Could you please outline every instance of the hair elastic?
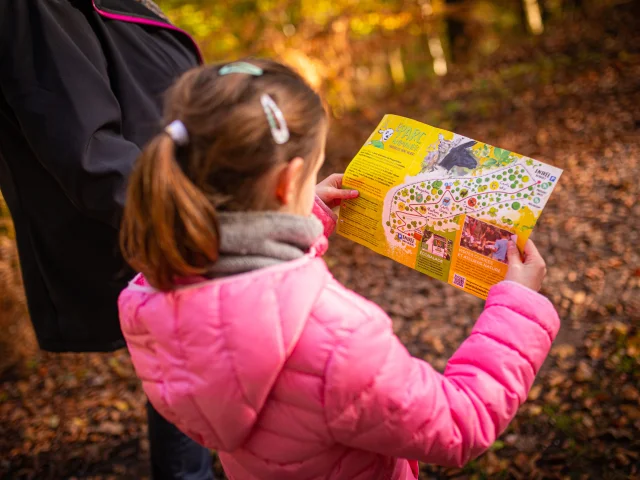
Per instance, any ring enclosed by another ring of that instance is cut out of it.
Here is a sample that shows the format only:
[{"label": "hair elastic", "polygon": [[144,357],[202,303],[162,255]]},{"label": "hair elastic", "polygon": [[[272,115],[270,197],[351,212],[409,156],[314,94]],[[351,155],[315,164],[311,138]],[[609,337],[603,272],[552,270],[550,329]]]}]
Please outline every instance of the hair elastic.
[{"label": "hair elastic", "polygon": [[268,121],[274,141],[278,144],[284,144],[289,140],[290,134],[283,114],[273,99],[267,94],[263,94],[260,99]]},{"label": "hair elastic", "polygon": [[262,68],[247,62],[235,62],[222,66],[218,72],[220,76],[235,73],[240,73],[247,74],[255,76],[261,76],[263,72]]},{"label": "hair elastic", "polygon": [[187,145],[189,141],[189,135],[187,130],[185,126],[182,121],[178,120],[173,120],[165,129],[165,131],[177,145],[182,146]]}]

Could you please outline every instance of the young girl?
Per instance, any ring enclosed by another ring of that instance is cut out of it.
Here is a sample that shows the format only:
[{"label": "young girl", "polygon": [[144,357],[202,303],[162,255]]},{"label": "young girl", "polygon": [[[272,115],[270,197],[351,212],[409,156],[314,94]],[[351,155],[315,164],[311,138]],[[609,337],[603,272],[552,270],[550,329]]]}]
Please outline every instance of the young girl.
[{"label": "young girl", "polygon": [[332,176],[314,188],[323,160],[328,121],[320,99],[296,73],[272,61],[254,61],[203,67],[187,72],[172,89],[166,104],[167,129],[147,146],[131,177],[122,232],[123,253],[140,273],[120,297],[121,323],[135,368],[154,407],[199,443],[217,450],[228,477],[237,480],[264,479],[417,479],[419,462],[460,466],[485,451],[505,428],[526,396],[560,326],[552,303],[537,293],[546,269],[532,242],[526,246],[523,263],[514,244],[510,246],[508,280],[492,287],[484,310],[471,334],[449,361],[444,375],[410,354],[393,333],[391,320],[379,307],[337,283],[321,258],[336,219],[330,207],[356,193],[339,189],[341,176]]}]

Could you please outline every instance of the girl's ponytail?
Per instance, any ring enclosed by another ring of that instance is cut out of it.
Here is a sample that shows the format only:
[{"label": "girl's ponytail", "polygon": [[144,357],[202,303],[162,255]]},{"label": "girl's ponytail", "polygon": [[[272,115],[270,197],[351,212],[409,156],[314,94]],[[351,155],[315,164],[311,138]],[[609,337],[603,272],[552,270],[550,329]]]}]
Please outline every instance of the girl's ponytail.
[{"label": "girl's ponytail", "polygon": [[[205,274],[218,259],[220,238],[216,216],[216,208],[226,212],[277,209],[279,204],[271,188],[265,188],[267,173],[297,157],[305,159],[305,174],[309,175],[323,153],[327,126],[326,113],[319,97],[300,76],[287,67],[269,60],[249,59],[242,62],[224,65],[208,65],[190,70],[181,76],[166,94],[164,120],[167,124],[165,131],[150,142],[139,158],[130,178],[121,231],[121,247],[124,258],[130,266],[142,273],[152,286],[165,291],[175,287],[178,278]],[[278,133],[285,122],[287,127],[286,139]],[[273,106],[265,98],[276,104],[282,120],[274,113]]]},{"label": "girl's ponytail", "polygon": [[120,237],[121,247],[124,258],[134,269],[142,273],[151,285],[161,290],[170,290],[175,284],[176,278],[204,274],[209,266],[218,259],[218,227],[215,208],[210,199],[187,176],[175,158],[176,144],[168,134],[162,133],[154,138],[143,151],[130,178]]}]

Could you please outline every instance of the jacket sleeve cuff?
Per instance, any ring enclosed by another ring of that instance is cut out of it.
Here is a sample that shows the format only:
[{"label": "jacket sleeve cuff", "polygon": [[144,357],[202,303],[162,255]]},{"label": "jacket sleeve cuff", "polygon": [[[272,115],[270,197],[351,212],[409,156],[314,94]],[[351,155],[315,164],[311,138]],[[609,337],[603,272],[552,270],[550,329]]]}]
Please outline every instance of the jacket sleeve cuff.
[{"label": "jacket sleeve cuff", "polygon": [[315,201],[312,212],[322,223],[324,228],[324,234],[327,238],[332,234],[335,229],[338,217],[317,195]]},{"label": "jacket sleeve cuff", "polygon": [[537,292],[521,284],[511,281],[502,281],[492,287],[489,293],[486,304],[486,308],[493,306],[504,306],[521,315],[537,322],[548,334],[552,342],[555,338],[560,328],[560,321],[557,311],[549,299]]}]

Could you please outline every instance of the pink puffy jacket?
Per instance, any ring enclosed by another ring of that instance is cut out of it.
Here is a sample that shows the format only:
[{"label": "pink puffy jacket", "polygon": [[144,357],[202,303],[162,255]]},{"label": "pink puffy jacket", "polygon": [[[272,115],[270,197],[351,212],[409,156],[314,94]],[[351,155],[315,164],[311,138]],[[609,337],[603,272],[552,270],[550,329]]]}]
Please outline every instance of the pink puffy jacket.
[{"label": "pink puffy jacket", "polygon": [[[526,396],[560,326],[557,314],[548,299],[516,283],[502,282],[491,289],[486,305],[471,334],[450,359],[443,375],[437,372],[427,363],[411,356],[393,332],[390,318],[377,306],[342,286],[333,278],[319,255],[327,244],[324,238],[304,258],[253,272],[184,286],[168,293],[157,292],[139,275],[121,295],[119,304],[122,327],[136,371],[151,402],[160,413],[199,443],[217,450],[228,477],[235,480],[340,479],[417,479],[419,461],[448,466],[461,466],[487,449],[507,426]],[[317,206],[314,212],[323,220],[328,234],[335,224],[326,209]]]}]

